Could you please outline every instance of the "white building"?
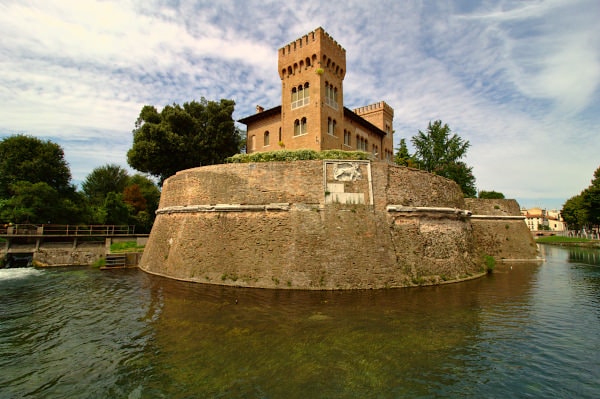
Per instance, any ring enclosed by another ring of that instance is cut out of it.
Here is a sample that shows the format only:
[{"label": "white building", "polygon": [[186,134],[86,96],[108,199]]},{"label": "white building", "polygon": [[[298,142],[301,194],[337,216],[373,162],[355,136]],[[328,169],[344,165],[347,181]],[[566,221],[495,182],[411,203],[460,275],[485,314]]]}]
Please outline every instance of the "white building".
[{"label": "white building", "polygon": [[565,231],[566,227],[559,210],[548,210],[536,207],[528,209],[521,209],[521,214],[526,217],[525,222],[531,231],[547,230],[554,231]]}]

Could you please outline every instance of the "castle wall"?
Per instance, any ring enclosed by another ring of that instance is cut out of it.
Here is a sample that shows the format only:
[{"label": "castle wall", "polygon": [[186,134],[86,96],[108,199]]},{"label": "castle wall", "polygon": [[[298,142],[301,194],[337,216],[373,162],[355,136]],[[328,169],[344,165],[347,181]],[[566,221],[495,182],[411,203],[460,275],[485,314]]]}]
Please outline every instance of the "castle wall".
[{"label": "castle wall", "polygon": [[357,161],[299,161],[247,164],[214,165],[182,171],[165,181],[157,217],[139,267],[148,272],[182,280],[216,284],[266,288],[317,289],[359,289],[408,286],[453,281],[479,275],[482,271],[482,255],[474,237],[476,231],[464,209],[464,201],[457,185],[452,181],[420,171],[379,162]]},{"label": "castle wall", "polygon": [[471,221],[473,228],[475,245],[482,253],[492,256],[500,260],[512,260],[531,259],[537,257],[537,246],[520,213],[520,207],[516,200],[512,199],[465,199],[466,206],[474,215]]}]

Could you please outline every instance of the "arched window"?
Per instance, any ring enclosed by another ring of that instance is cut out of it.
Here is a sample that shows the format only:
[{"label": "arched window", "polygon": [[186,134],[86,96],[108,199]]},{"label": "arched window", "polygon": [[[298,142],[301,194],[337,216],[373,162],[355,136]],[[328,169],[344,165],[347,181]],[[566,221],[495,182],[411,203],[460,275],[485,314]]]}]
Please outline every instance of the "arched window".
[{"label": "arched window", "polygon": [[281,142],[282,140],[282,130],[280,126],[279,128],[278,141]]},{"label": "arched window", "polygon": [[337,110],[338,109],[337,96],[337,88],[327,82],[325,82],[325,103],[331,107]]},{"label": "arched window", "polygon": [[307,57],[306,60],[306,67],[310,67],[311,66],[311,62],[309,57]]},{"label": "arched window", "polygon": [[350,131],[344,130],[344,145],[349,146],[351,145],[351,135]]},{"label": "arched window", "polygon": [[328,134],[335,136],[336,122],[336,120],[334,119],[328,118]]},{"label": "arched window", "polygon": [[266,131],[264,133],[264,144],[262,145],[267,146],[271,145],[270,144],[270,140],[269,133],[270,132]]},{"label": "arched window", "polygon": [[294,122],[294,136],[299,136],[301,133],[300,126],[300,122],[297,118]]},{"label": "arched window", "polygon": [[292,88],[291,105],[291,109],[298,108],[309,104],[310,100],[309,95],[310,93],[309,88],[309,84],[307,81],[304,85],[300,85],[297,87]]},{"label": "arched window", "polygon": [[307,121],[306,117],[303,117],[301,120],[301,124],[300,131],[301,129],[301,134],[306,134],[307,132]]},{"label": "arched window", "polygon": [[252,135],[251,137],[250,148],[251,150],[255,150],[256,146],[256,139],[255,135]]}]

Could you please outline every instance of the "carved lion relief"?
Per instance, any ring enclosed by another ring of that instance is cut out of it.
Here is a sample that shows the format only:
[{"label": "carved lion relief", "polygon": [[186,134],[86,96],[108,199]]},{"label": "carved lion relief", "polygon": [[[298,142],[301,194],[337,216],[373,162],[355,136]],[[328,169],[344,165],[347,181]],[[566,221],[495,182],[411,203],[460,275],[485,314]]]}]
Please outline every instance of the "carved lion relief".
[{"label": "carved lion relief", "polygon": [[335,163],[333,170],[334,180],[339,181],[354,181],[362,179],[362,173],[360,168],[360,164],[356,163],[347,162],[343,163]]}]

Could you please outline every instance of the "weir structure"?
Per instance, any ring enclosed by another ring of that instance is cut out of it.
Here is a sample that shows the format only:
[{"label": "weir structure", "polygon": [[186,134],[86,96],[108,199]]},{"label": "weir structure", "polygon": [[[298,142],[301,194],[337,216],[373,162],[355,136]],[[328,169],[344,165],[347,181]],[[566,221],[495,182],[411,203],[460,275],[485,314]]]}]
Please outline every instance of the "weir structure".
[{"label": "weir structure", "polygon": [[484,258],[493,256],[497,261],[537,260],[537,250],[515,200],[466,200],[456,182],[423,171],[376,161],[321,160],[214,165],[181,171],[164,182],[157,216],[139,267],[150,273],[186,281],[248,287],[290,289],[362,289],[402,287],[444,283],[477,277],[486,273]]},{"label": "weir structure", "polygon": [[135,226],[123,225],[66,225],[44,224],[39,225],[27,224],[0,226],[0,238],[4,241],[0,248],[0,267],[50,266],[91,265],[105,257],[107,266],[137,266],[140,255],[132,252],[123,257],[111,258],[110,245],[116,242],[135,241],[140,245],[144,245],[149,234],[135,233]]}]

